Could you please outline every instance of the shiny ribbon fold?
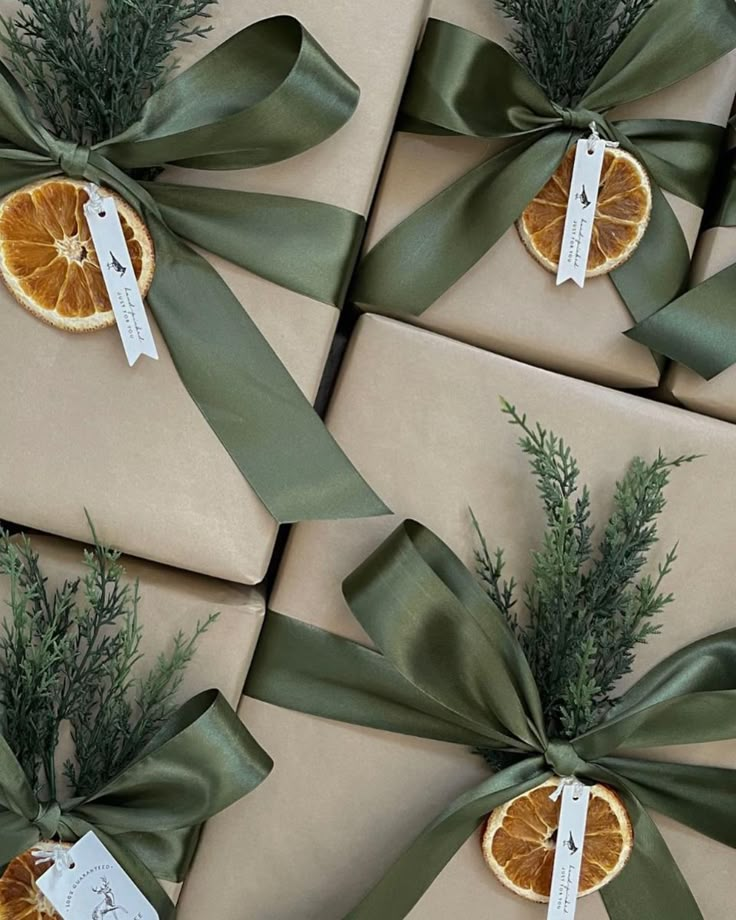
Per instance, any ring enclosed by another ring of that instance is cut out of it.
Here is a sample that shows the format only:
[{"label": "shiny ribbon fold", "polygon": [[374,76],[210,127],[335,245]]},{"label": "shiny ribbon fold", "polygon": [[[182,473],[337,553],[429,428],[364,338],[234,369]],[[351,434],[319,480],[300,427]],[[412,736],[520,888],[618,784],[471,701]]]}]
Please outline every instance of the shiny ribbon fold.
[{"label": "shiny ribbon fold", "polygon": [[358,103],[359,89],[294,18],[279,15],[243,29],[165,85],[148,99],[139,121],[114,138],[87,148],[54,136],[41,125],[29,99],[7,67],[0,63],[0,196],[30,183],[62,173],[115,189],[144,216],[154,241],[158,268],[147,300],[185,387],[249,484],[278,521],[385,514],[384,506],[343,454],[253,321],[212,266],[190,244],[201,247],[275,283],[325,303],[341,305],[363,233],[364,218],[343,208],[298,198],[137,180],[124,172],[173,165],[194,169],[243,169],[274,163],[303,152],[329,138],[350,119]]},{"label": "shiny ribbon fold", "polygon": [[415,59],[402,106],[403,128],[416,133],[461,135],[485,139],[509,139],[510,145],[479,163],[390,231],[362,260],[351,295],[358,304],[401,314],[420,315],[486,254],[511,227],[555,171],[569,147],[595,121],[601,134],[640,158],[653,180],[653,212],[648,230],[633,256],[610,276],[637,324],[655,313],[684,291],[691,259],[684,235],[664,190],[703,208],[724,132],[720,126],[685,120],[663,119],[610,120],[609,110],[651,95],[690,76],[736,48],[736,7],[731,0],[657,0],[615,51],[574,109],[556,105],[513,57],[498,44],[448,22],[431,19]]},{"label": "shiny ribbon fold", "polygon": [[156,879],[182,881],[193,857],[201,824],[255,789],[268,776],[273,764],[218,691],[206,691],[188,701],[166,723],[137,759],[96,794],[64,803],[38,802],[18,761],[4,738],[0,735],[0,866],[44,840],[76,841],[92,830],[102,841],[155,908],[161,920],[172,920],[176,909]]},{"label": "shiny ribbon fold", "polygon": [[[736,262],[694,287],[630,331],[631,337],[664,355],[692,369],[706,379],[711,379],[736,363]],[[707,217],[704,230],[719,227],[736,227],[736,148],[731,148],[724,156],[721,170],[714,185],[715,198],[713,210]]]},{"label": "shiny ribbon fold", "polygon": [[492,809],[559,774],[614,787],[624,799],[634,827],[635,847],[626,869],[600,892],[612,920],[645,917],[649,920],[703,920],[703,915],[647,809],[657,811],[729,846],[736,847],[736,770],[644,759],[633,754],[638,749],[736,739],[736,628],[695,643],[664,660],[626,692],[598,726],[572,741],[547,738],[538,690],[522,649],[501,614],[459,559],[434,534],[415,522],[406,522],[344,582],[344,594],[357,620],[377,647],[378,652],[283,615],[269,613],[246,686],[247,695],[290,709],[377,729],[508,753],[512,764],[456,800],[422,832],[364,900],[348,916],[349,920],[398,920],[406,916],[459,848],[479,826]]}]

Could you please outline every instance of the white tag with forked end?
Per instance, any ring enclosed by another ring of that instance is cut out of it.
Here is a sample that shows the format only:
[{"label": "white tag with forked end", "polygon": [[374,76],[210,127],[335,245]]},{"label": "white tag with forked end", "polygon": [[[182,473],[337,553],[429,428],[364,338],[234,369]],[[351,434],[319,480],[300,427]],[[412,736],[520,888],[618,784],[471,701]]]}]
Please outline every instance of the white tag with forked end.
[{"label": "white tag with forked end", "polygon": [[[55,861],[53,866],[37,880],[36,885],[63,920],[144,920],[159,920],[157,912],[94,833],[90,832],[65,853],[63,861]],[[41,857],[42,861],[52,861],[44,852]]]},{"label": "white tag with forked end", "polygon": [[562,804],[556,844],[554,865],[547,920],[573,920],[575,915],[580,881],[586,825],[590,798],[590,788],[575,780],[563,780],[562,784],[556,789],[551,798],[555,799],[562,794]]},{"label": "white tag with forked end", "polygon": [[558,286],[571,279],[582,289],[585,284],[587,267],[592,238],[605,152],[607,146],[617,146],[602,139],[592,123],[592,136],[577,143],[557,277]]},{"label": "white tag with forked end", "polygon": [[111,197],[103,197],[96,186],[88,186],[89,200],[84,206],[84,212],[96,250],[100,268],[117,323],[129,365],[133,366],[142,354],[157,360],[158,355],[143,301],[129,254],[115,200]]}]

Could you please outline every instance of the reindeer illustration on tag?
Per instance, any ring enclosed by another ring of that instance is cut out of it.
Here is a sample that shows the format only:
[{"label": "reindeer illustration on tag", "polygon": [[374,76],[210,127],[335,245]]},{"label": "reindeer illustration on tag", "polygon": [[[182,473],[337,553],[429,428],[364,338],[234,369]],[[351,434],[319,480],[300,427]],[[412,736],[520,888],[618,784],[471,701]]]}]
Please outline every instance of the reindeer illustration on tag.
[{"label": "reindeer illustration on tag", "polygon": [[91,920],[102,920],[106,917],[117,912],[128,913],[125,907],[116,904],[116,897],[106,877],[101,877],[99,887],[93,887],[92,891],[96,894],[102,895],[103,899],[93,910]]}]

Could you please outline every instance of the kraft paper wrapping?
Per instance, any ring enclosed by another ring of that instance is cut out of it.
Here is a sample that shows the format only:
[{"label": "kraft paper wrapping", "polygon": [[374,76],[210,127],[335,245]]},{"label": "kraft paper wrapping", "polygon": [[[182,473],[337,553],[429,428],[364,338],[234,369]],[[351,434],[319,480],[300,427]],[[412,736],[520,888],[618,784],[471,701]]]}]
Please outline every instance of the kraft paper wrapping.
[{"label": "kraft paper wrapping", "polygon": [[[408,318],[410,322],[484,348],[569,375],[620,388],[656,387],[660,374],[649,350],[621,334],[635,324],[608,277],[590,278],[581,292],[572,282],[557,289],[554,276],[541,267],[529,254],[513,226],[487,255],[419,317]],[[465,138],[428,137],[399,132],[393,140],[369,226],[366,248],[371,248],[406,217],[505,143]],[[613,109],[611,117],[691,119],[725,125],[736,89],[736,57],[733,53],[685,81],[634,104]],[[488,0],[433,0],[429,13],[506,45],[510,24]],[[667,194],[693,251],[702,215],[698,207]],[[371,312],[390,312],[371,304]]]},{"label": "kraft paper wrapping", "polygon": [[[665,376],[663,388],[685,407],[718,418],[736,423],[736,366],[731,367],[709,381],[702,378],[694,371],[681,365],[672,364]],[[696,252],[693,271],[693,284],[698,284],[736,262],[736,228],[719,227],[705,231],[701,237]]]},{"label": "kraft paper wrapping", "polygon": [[[143,657],[136,667],[138,674],[145,674],[155,663],[157,655],[170,651],[174,637],[180,631],[190,636],[199,621],[205,621],[212,613],[219,613],[219,618],[198,641],[196,653],[186,670],[176,701],[182,703],[204,690],[219,689],[231,705],[236,706],[251,662],[265,614],[265,602],[260,590],[188,573],[124,556],[122,560],[128,583],[139,581],[140,599],[138,610],[139,622],[143,629]],[[66,580],[83,575],[82,545],[52,537],[33,535],[31,544],[40,557],[39,564],[52,592]],[[57,760],[60,767],[73,751],[69,735],[62,734]],[[181,886],[169,883],[162,883],[168,894],[175,899]],[[0,597],[5,598],[7,580],[0,577]],[[98,531],[101,540],[107,535],[101,526]]]},{"label": "kraft paper wrapping", "polygon": [[[132,555],[243,583],[258,583],[265,574],[277,531],[276,524],[248,486],[182,385],[158,331],[154,329],[160,361],[141,360],[133,370],[128,367],[116,329],[76,337],[45,326],[18,306],[4,287],[0,287],[0,356],[5,382],[0,418],[3,458],[0,468],[0,509],[5,519],[75,539],[86,539],[85,505],[95,520],[105,520],[110,541]],[[167,171],[162,179],[310,198],[367,214],[425,11],[425,0],[322,1],[318,0],[221,0],[213,13],[214,30],[208,39],[184,46],[180,58],[184,67],[251,22],[282,13],[295,15],[361,87],[360,103],[351,121],[329,141],[281,164],[240,171]],[[209,257],[311,401],[315,398],[338,318],[337,309],[279,287],[217,257]],[[0,14],[17,10],[19,0],[0,0]]]},{"label": "kraft paper wrapping", "polygon": [[[499,393],[566,439],[579,459],[583,481],[591,486],[595,519],[607,518],[614,486],[634,455],[703,453],[705,458],[674,473],[653,564],[679,539],[679,558],[667,586],[677,598],[664,617],[664,632],[639,651],[634,679],[673,651],[699,638],[734,625],[732,547],[736,539],[736,438],[730,426],[653,402],[556,375],[391,320],[364,316],[348,353],[329,415],[330,428],[396,514],[396,519],[296,525],[291,535],[270,607],[361,642],[367,640],[341,597],[341,581],[391,533],[399,518],[413,517],[431,528],[471,565],[474,543],[467,506],[473,507],[490,544],[507,548],[508,570],[524,581],[530,571],[530,551],[541,544],[544,517],[528,465],[516,444],[518,433],[499,412]],[[241,706],[243,718],[277,763],[271,779],[246,800],[212,822],[184,892],[182,920],[195,920],[217,899],[219,920],[238,920],[245,915],[264,920],[341,920],[413,839],[456,796],[489,775],[479,758],[457,746],[407,738],[309,717],[248,699]],[[476,832],[409,915],[414,920],[501,918],[505,920],[543,920],[546,910],[506,891],[484,866]],[[708,920],[732,915],[734,852],[667,819],[657,820]],[[733,767],[736,744],[658,750],[653,755]],[[595,894],[579,902],[579,920],[608,920],[600,898]]]}]

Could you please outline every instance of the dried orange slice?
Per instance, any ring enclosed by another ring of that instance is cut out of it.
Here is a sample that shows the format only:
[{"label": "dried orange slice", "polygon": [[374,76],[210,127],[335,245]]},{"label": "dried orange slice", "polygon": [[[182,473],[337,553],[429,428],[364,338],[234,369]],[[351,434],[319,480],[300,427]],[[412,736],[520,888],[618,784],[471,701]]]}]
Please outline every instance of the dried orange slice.
[{"label": "dried orange slice", "polygon": [[[606,148],[586,275],[592,277],[608,273],[628,260],[640,243],[649,223],[652,207],[652,194],[650,181],[646,171],[639,161],[628,152],[619,148]],[[556,172],[524,211],[517,225],[521,238],[534,257],[549,271],[557,273],[560,257],[575,154],[575,146],[566,154]]]},{"label": "dried orange slice", "polygon": [[[560,778],[555,778],[495,809],[488,819],[482,841],[483,855],[490,868],[503,884],[526,899],[538,902],[549,902],[561,799],[552,802],[550,795],[560,783]],[[625,866],[633,848],[633,830],[625,807],[618,795],[606,786],[592,785],[584,844],[579,897],[594,892],[612,880]]]},{"label": "dried orange slice", "polygon": [[[36,885],[36,880],[48,870],[50,864],[38,862],[30,850],[13,859],[0,879],[0,920],[61,920],[60,915],[56,912]],[[38,845],[40,847],[52,847],[56,845],[45,842]],[[65,848],[69,845],[59,844]]]},{"label": "dried orange slice", "polygon": [[[88,332],[114,325],[115,320],[83,210],[88,198],[85,182],[67,178],[56,178],[27,186],[7,196],[0,204],[0,274],[19,303],[43,321],[70,332]],[[105,189],[103,193],[115,199],[135,273],[144,297],[152,282],[155,262],[153,245],[147,229],[137,212],[122,198]]]}]

